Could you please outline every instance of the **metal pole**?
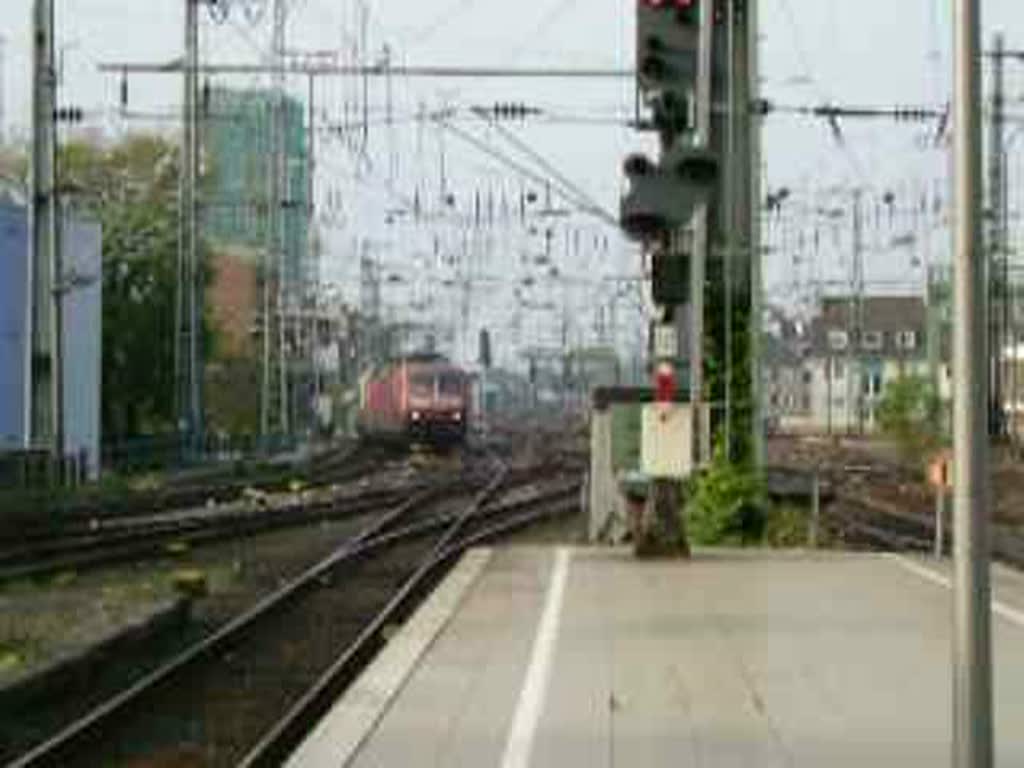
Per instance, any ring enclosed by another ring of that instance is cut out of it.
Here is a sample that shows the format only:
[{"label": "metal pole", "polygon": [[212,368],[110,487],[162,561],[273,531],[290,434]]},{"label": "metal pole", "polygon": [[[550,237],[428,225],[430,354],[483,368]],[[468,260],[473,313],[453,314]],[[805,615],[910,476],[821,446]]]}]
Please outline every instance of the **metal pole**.
[{"label": "metal pole", "polygon": [[994,436],[1002,435],[1002,342],[1000,302],[1005,305],[1005,291],[1004,274],[1000,267],[1000,259],[1005,258],[1003,185],[1004,87],[1004,37],[1000,34],[996,34],[993,43],[992,117],[990,122],[988,195],[989,207],[989,229],[987,241],[988,289],[988,320],[990,367],[989,433]]},{"label": "metal pole", "polygon": [[725,380],[724,395],[725,455],[727,460],[732,460],[733,434],[733,397],[734,367],[733,310],[734,296],[733,289],[737,220],[736,196],[738,192],[736,181],[737,127],[738,121],[737,104],[736,31],[736,4],[730,1],[727,5],[726,28],[726,41],[728,68],[727,85],[727,102],[725,155],[724,159],[725,181],[723,185],[724,198],[722,204],[725,229],[725,246],[723,258],[724,324],[724,372]]},{"label": "metal pole", "polygon": [[[689,358],[690,376],[690,400],[693,411],[693,437],[698,463],[702,465],[708,460],[702,436],[705,432],[703,421],[710,416],[704,413],[704,327],[706,267],[709,238],[709,211],[707,205],[700,205],[692,220],[692,250],[690,284],[690,301],[691,324]],[[708,3],[702,6],[696,102],[696,117],[697,121],[696,142],[699,147],[706,148],[710,146],[711,132],[711,101],[713,53],[714,11]]]},{"label": "metal pole", "polygon": [[862,318],[861,313],[863,283],[862,278],[862,258],[861,190],[855,188],[852,199],[852,216],[853,238],[851,273],[851,288],[847,311],[847,325],[846,430],[848,435],[853,433],[854,417],[859,427],[862,409],[859,359],[862,333],[861,322]]},{"label": "metal pole", "polygon": [[955,311],[954,334],[954,552],[955,572],[953,670],[953,768],[991,768],[993,764],[992,685],[990,626],[988,452],[986,422],[988,358],[984,343],[977,342],[986,337],[985,284],[985,253],[981,245],[982,157],[981,145],[980,0],[954,0],[955,69],[954,74],[954,143],[955,191],[954,290]]},{"label": "metal pole", "polygon": [[187,133],[189,145],[189,165],[187,171],[187,184],[190,191],[187,211],[188,239],[189,353],[189,400],[192,449],[197,452],[202,451],[203,430],[201,396],[203,366],[201,346],[202,324],[202,273],[200,261],[198,193],[199,179],[199,91],[198,78],[199,56],[199,27],[198,0],[190,0],[189,39],[188,55],[191,73],[189,80],[191,105]]},{"label": "metal pole", "polygon": [[865,401],[864,397],[865,381],[863,356],[864,319],[865,285],[863,222],[861,206],[861,193],[859,189],[854,195],[854,221],[855,259],[857,274],[855,354],[856,375],[853,380],[857,406],[858,434],[863,436],[865,428]]},{"label": "metal pole", "polygon": [[1013,365],[1015,360],[1016,348],[1015,340],[1011,332],[1011,312],[1014,292],[1010,277],[1009,198],[1009,172],[1005,142],[1001,136],[1001,148],[1000,152],[1002,172],[1001,185],[1000,225],[1001,259],[1001,302],[1002,314],[1000,320],[1000,367],[998,376],[1000,381],[1000,419],[1001,435],[1005,436],[1015,431],[1007,421],[1008,414],[1015,421],[1015,412],[1007,410],[1006,403],[1011,385],[1008,364]]},{"label": "metal pole", "polygon": [[61,322],[59,285],[60,277],[57,230],[56,169],[56,75],[54,65],[54,0],[35,0],[33,15],[33,85],[31,203],[32,248],[29,275],[29,295],[26,378],[26,446],[49,447],[55,459],[59,459],[63,450],[61,405],[60,346]]},{"label": "metal pole", "polygon": [[[752,401],[752,448],[754,465],[761,474],[764,470],[767,450],[765,430],[762,358],[763,285],[762,262],[761,202],[762,198],[761,131],[762,119],[757,116],[749,116],[749,160],[750,188],[744,197],[750,235],[749,242],[751,291],[750,336],[751,395]],[[748,57],[746,74],[749,103],[756,103],[761,97],[758,33],[759,29],[758,3],[754,2],[747,5],[746,49]]]},{"label": "metal pole", "polygon": [[[271,340],[274,327],[271,298],[274,250],[274,219],[275,213],[273,209],[275,176],[271,160],[268,165],[266,193],[268,203],[265,224],[265,246],[263,250],[261,298],[262,324],[261,353],[260,433],[263,444],[262,448],[266,450],[271,428],[271,397],[272,385],[271,365],[272,353]],[[273,117],[271,113],[267,131],[272,134]],[[264,126],[260,125],[261,136]],[[265,109],[259,114],[266,115]]]},{"label": "metal pole", "polygon": [[274,138],[273,154],[274,160],[275,195],[272,200],[275,237],[275,255],[277,284],[276,289],[275,314],[277,322],[278,396],[278,414],[281,431],[286,436],[289,431],[289,376],[286,352],[286,325],[287,317],[286,288],[287,268],[286,203],[288,195],[288,160],[286,126],[286,83],[285,70],[287,10],[286,0],[274,0],[273,38],[274,58],[276,66],[273,79],[274,123],[272,134]]},{"label": "metal pole", "polygon": [[307,285],[313,283],[313,312],[311,334],[311,368],[313,379],[312,435],[315,436],[319,426],[319,412],[321,388],[318,352],[319,348],[319,331],[320,313],[319,290],[319,245],[315,230],[316,223],[315,188],[314,182],[316,157],[315,92],[315,79],[311,74],[308,78],[308,120],[307,143],[307,243],[309,254],[309,262],[304,279]]},{"label": "metal pole", "polygon": [[184,38],[185,56],[183,87],[182,171],[180,189],[181,227],[180,234],[176,315],[176,349],[175,353],[179,425],[184,431],[189,452],[198,449],[200,423],[199,406],[200,399],[199,328],[201,315],[198,292],[199,281],[196,208],[196,190],[198,178],[197,118],[198,38],[198,0],[185,0]]},{"label": "metal pole", "polygon": [[820,530],[820,476],[817,469],[813,471],[812,480],[811,509],[810,529],[808,538],[810,548],[816,548],[819,546]]},{"label": "metal pole", "polygon": [[6,141],[6,48],[7,39],[5,35],[0,34],[0,146],[4,145]]},{"label": "metal pole", "polygon": [[694,223],[693,254],[691,261],[690,302],[691,322],[689,358],[690,362],[690,401],[694,409],[694,438],[698,447],[697,455],[701,464],[708,458],[704,454],[701,436],[703,432],[704,370],[703,354],[704,336],[704,295],[706,260],[708,237],[708,214],[706,206],[702,206],[696,215]]},{"label": "metal pole", "polygon": [[927,352],[929,374],[933,397],[942,398],[939,370],[939,366],[941,343],[941,330],[942,326],[940,313],[937,268],[929,263],[927,270]]},{"label": "metal pole", "polygon": [[833,381],[834,361],[831,355],[827,359],[827,367],[825,372],[827,388],[827,433],[830,437],[833,432],[832,407],[833,405]]}]

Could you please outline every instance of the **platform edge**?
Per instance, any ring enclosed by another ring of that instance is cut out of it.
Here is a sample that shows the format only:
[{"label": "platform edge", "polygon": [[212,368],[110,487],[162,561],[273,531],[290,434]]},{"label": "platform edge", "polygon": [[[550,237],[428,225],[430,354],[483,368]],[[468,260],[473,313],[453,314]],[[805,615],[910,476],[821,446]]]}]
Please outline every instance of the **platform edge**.
[{"label": "platform edge", "polygon": [[292,754],[286,764],[290,768],[335,768],[348,765],[377,726],[416,668],[420,659],[454,617],[462,603],[493,557],[493,550],[489,548],[475,548],[465,553],[458,563],[374,660],[358,678]]}]

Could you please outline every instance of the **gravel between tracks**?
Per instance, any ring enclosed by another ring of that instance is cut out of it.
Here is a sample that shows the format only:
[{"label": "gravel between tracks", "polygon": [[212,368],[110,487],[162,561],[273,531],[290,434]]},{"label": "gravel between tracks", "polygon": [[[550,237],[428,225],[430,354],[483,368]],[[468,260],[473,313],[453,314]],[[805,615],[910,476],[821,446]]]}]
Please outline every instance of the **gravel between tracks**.
[{"label": "gravel between tracks", "polygon": [[[215,629],[337,547],[365,524],[365,517],[273,533],[184,552],[181,556],[84,574],[62,584],[62,579],[42,587],[31,584],[14,585],[0,592],[0,607],[13,649],[26,649],[18,664],[11,664],[11,675],[42,667],[59,652],[70,635],[83,647],[125,625],[133,616],[153,609],[174,595],[171,581],[178,570],[199,570],[207,576],[210,596],[193,603],[188,629],[157,642],[148,643],[116,664],[104,664],[98,674],[78,682],[57,702],[49,700],[11,710],[0,700],[0,760],[8,759],[114,693],[131,678],[155,666],[173,652]],[[34,616],[31,626],[24,623],[25,616]]]},{"label": "gravel between tracks", "polygon": [[[94,744],[60,765],[233,765],[297,694],[310,684],[348,641],[360,633],[366,620],[384,605],[425,552],[423,540],[416,543],[401,541],[384,551],[348,564],[317,581],[308,595],[261,624],[253,636],[218,648],[215,656],[205,657],[183,677],[170,678],[132,704],[124,720],[119,716],[116,727],[105,728]],[[222,590],[211,600],[202,601],[196,625],[210,628],[238,614],[244,603],[230,590]],[[467,488],[415,512],[414,519],[431,519],[441,512],[453,513],[465,508],[475,493]],[[259,572],[266,557],[250,557],[249,583],[262,583],[265,593],[285,581],[278,566]],[[14,753],[24,751],[24,741]],[[512,498],[500,496],[504,504]]]}]

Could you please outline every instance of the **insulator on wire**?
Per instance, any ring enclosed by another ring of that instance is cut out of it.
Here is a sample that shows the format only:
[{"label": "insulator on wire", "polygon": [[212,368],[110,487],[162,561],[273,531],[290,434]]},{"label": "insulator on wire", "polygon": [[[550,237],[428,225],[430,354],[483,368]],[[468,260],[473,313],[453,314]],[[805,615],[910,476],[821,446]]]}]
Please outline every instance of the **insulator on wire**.
[{"label": "insulator on wire", "polygon": [[209,14],[212,20],[218,24],[222,24],[228,19],[230,12],[230,0],[208,0],[206,2]]}]

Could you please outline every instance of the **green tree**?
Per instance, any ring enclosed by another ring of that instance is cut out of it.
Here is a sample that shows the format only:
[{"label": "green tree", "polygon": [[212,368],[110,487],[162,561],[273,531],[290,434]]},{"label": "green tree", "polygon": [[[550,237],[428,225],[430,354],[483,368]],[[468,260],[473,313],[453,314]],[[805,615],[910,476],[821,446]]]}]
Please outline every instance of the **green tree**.
[{"label": "green tree", "polygon": [[882,400],[878,408],[877,417],[881,432],[895,442],[908,462],[919,464],[927,461],[945,442],[945,434],[941,401],[927,377],[903,376],[887,384]]},{"label": "green tree", "polygon": [[[174,364],[178,238],[178,152],[174,145],[158,135],[133,135],[110,147],[84,142],[72,142],[63,147],[58,161],[62,189],[66,200],[97,217],[103,229],[103,375],[102,420],[104,436],[117,439],[170,431],[175,427]],[[210,340],[209,322],[203,333]]]}]

